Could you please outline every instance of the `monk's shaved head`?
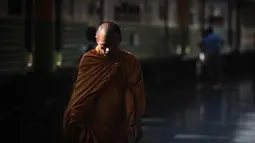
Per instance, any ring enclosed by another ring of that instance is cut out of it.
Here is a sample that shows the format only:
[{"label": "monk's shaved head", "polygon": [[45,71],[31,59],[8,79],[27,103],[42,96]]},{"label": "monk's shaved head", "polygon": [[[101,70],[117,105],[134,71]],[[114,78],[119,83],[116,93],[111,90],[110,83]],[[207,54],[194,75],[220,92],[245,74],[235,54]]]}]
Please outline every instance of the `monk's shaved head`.
[{"label": "monk's shaved head", "polygon": [[119,45],[121,41],[121,31],[119,26],[113,22],[112,22],[106,21],[108,22],[102,22],[104,23],[100,24],[97,30],[96,35],[97,45],[98,43],[97,49],[100,49],[101,53],[108,54],[106,53],[112,52],[118,49],[119,49]]},{"label": "monk's shaved head", "polygon": [[[108,21],[107,21],[105,22],[104,22],[101,24],[100,25],[98,28],[96,36],[98,37],[99,36],[104,36],[111,39],[113,38],[113,39],[118,37],[119,39],[121,36],[121,32],[120,28],[116,23]],[[116,38],[115,40],[117,40]]]}]

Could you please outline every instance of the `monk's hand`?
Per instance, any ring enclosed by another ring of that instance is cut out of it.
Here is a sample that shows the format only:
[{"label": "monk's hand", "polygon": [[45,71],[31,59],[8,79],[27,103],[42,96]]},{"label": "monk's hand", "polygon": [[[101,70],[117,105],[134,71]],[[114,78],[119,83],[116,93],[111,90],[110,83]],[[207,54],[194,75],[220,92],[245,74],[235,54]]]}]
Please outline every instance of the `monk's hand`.
[{"label": "monk's hand", "polygon": [[131,127],[129,129],[131,133],[131,137],[132,143],[138,143],[142,138],[143,133],[141,127],[135,126]]},{"label": "monk's hand", "polygon": [[137,143],[142,139],[143,135],[143,131],[141,125],[137,126],[136,125],[134,132],[134,142]]}]

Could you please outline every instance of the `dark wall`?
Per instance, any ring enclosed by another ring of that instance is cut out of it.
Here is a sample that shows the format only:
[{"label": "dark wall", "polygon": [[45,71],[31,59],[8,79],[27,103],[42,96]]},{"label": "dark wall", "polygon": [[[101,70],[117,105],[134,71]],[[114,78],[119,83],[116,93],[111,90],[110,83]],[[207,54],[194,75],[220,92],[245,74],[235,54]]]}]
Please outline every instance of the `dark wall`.
[{"label": "dark wall", "polygon": [[0,20],[0,69],[0,73],[3,72],[14,72],[22,70],[22,65],[23,67],[25,56],[24,51],[24,22],[22,19],[2,18]]}]

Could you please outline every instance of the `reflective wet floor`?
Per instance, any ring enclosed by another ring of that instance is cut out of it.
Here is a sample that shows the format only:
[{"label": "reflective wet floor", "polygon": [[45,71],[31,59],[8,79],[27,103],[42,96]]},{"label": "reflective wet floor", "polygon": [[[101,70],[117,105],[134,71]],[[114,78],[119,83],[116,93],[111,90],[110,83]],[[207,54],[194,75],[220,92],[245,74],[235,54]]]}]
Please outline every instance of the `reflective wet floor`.
[{"label": "reflective wet floor", "polygon": [[[200,90],[195,90],[195,88],[179,88],[174,92],[164,91],[169,96],[175,96],[175,98],[171,98],[165,97],[165,100],[175,100],[176,102],[171,105],[167,105],[158,109],[158,112],[165,112],[165,115],[158,115],[154,117],[148,117],[144,119],[144,136],[142,143],[255,143],[255,115],[253,87],[253,83],[248,79],[242,79],[242,80],[225,83],[221,90],[214,90],[208,87],[205,87]],[[171,94],[175,92],[175,95]],[[167,112],[172,112],[168,114]]]},{"label": "reflective wet floor", "polygon": [[[253,92],[253,85],[250,78],[242,78],[229,81],[225,80],[221,90],[214,90],[205,85],[201,90],[197,90],[195,84],[187,84],[172,86],[156,87],[151,83],[146,85],[147,107],[147,114],[143,121],[144,136],[141,143],[255,143],[255,100]],[[27,93],[27,97],[19,99],[22,105],[16,106],[10,110],[2,110],[0,118],[1,124],[1,129],[6,133],[2,136],[12,142],[36,143],[62,143],[62,117],[66,102],[71,90],[70,83],[64,83],[62,77],[59,83],[53,83],[47,87],[47,85],[42,86],[44,90],[37,89],[36,86]],[[61,84],[64,85],[55,91],[53,85]],[[8,105],[13,102],[3,100],[2,104]],[[23,91],[14,91],[18,93]],[[18,96],[14,98],[17,100]]]}]

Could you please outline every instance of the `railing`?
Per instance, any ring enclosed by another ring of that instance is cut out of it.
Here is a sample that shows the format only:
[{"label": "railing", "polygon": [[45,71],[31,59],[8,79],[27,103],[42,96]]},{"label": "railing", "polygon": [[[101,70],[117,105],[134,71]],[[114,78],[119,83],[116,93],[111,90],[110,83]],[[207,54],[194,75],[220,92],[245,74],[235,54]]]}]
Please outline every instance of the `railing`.
[{"label": "railing", "polygon": [[24,34],[24,24],[22,19],[12,18],[3,18],[5,19],[0,19],[0,73],[21,72],[24,61],[24,50],[23,46],[24,38],[23,40]]}]

